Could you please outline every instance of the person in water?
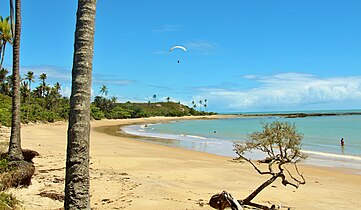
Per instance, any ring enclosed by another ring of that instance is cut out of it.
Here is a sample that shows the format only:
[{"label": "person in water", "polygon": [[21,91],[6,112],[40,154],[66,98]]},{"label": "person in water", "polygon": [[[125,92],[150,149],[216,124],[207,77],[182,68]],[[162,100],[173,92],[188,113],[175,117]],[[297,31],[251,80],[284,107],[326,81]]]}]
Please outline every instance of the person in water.
[{"label": "person in water", "polygon": [[341,146],[344,146],[344,140],[345,139],[341,138],[340,143]]}]

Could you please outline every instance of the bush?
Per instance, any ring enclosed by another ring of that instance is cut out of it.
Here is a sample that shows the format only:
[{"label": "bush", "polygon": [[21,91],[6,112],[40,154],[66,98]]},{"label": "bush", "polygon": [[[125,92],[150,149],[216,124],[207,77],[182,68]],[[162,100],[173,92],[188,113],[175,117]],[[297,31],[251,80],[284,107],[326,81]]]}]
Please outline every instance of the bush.
[{"label": "bush", "polygon": [[100,120],[105,118],[105,115],[103,111],[101,111],[101,109],[93,105],[91,105],[91,118],[95,119],[96,120]]},{"label": "bush", "polygon": [[132,117],[132,113],[128,110],[121,108],[123,107],[117,106],[115,107],[105,114],[106,118],[111,119],[119,119],[128,118]]}]

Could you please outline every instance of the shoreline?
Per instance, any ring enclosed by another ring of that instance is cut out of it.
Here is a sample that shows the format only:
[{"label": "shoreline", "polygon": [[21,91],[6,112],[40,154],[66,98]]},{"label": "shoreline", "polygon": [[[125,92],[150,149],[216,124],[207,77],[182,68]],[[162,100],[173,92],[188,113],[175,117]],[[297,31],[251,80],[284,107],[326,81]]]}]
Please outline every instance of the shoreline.
[{"label": "shoreline", "polygon": [[[230,158],[178,148],[140,141],[134,138],[114,136],[96,131],[97,128],[102,127],[139,123],[148,123],[152,121],[162,122],[172,120],[178,120],[183,118],[160,118],[92,121],[90,153],[91,157],[90,168],[91,185],[90,189],[92,209],[204,209],[212,209],[207,203],[213,194],[226,190],[239,199],[244,198],[270,177],[259,175],[250,165],[231,162]],[[337,168],[332,169],[305,165],[298,167],[306,179],[307,184],[296,189],[292,187],[284,187],[278,180],[259,194],[254,201],[268,205],[272,203],[293,209],[334,209],[361,208],[361,196],[359,192],[361,185],[361,176],[347,173]],[[40,153],[39,157],[34,158],[36,172],[32,180],[33,184],[28,188],[10,190],[17,198],[21,200],[25,209],[60,209],[64,203],[39,196],[41,191],[53,191],[62,194],[64,187],[65,158],[67,122],[60,122],[53,124],[27,125],[22,126],[23,148],[36,150]],[[343,199],[334,199],[340,195]],[[317,199],[312,195],[317,195]]]},{"label": "shoreline", "polygon": [[[184,140],[165,135],[166,136],[156,135],[150,136],[146,135],[142,135],[142,133],[128,133],[122,128],[129,126],[134,126],[132,125],[140,126],[148,124],[161,123],[167,123],[176,121],[187,120],[200,120],[215,119],[234,118],[246,118],[250,116],[230,115],[224,115],[220,116],[198,117],[197,116],[189,118],[188,117],[182,118],[176,118],[162,119],[161,121],[157,121],[157,119],[149,118],[142,118],[144,119],[148,119],[147,122],[143,121],[133,123],[125,124],[115,125],[108,127],[99,127],[94,130],[116,136],[132,138],[137,140],[171,147],[175,147],[193,151],[203,152],[203,153],[219,155],[228,158],[235,158],[237,154],[231,155],[225,153],[215,152],[213,150],[207,150],[193,146],[191,147],[187,144],[187,140]],[[304,153],[310,157],[300,164],[318,167],[333,168],[338,168],[343,171],[350,173],[361,175],[361,167],[359,162],[360,158],[359,156],[355,156],[349,155],[343,156],[338,154],[313,151],[306,151],[305,149]],[[263,117],[261,116],[252,116],[253,117]],[[349,157],[354,157],[356,160],[353,159]],[[333,158],[334,159],[326,160],[329,158]],[[183,144],[179,143],[183,141]]]}]

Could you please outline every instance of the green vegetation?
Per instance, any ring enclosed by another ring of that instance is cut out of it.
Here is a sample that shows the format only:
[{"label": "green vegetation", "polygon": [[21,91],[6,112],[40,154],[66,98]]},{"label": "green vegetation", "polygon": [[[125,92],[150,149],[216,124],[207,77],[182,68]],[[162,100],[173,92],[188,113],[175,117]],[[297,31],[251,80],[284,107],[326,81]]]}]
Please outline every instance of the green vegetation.
[{"label": "green vegetation", "polygon": [[142,103],[133,103],[129,102],[123,103],[116,103],[116,100],[112,99],[107,99],[101,96],[97,96],[92,104],[91,109],[91,115],[93,119],[105,119],[103,118],[112,119],[137,118],[143,117],[164,116],[179,116],[202,115],[208,115],[215,114],[217,113],[210,112],[198,111],[194,109],[179,103],[172,102]]},{"label": "green vegetation", "polygon": [[[57,82],[52,86],[46,82],[47,75],[43,73],[38,77],[39,85],[33,88],[31,86],[34,82],[35,77],[33,72],[29,71],[24,76],[22,80],[20,89],[21,105],[21,123],[36,122],[52,122],[62,120],[67,120],[69,115],[69,98],[61,96],[60,92],[61,88],[61,84]],[[104,84],[100,89],[101,96],[96,96],[91,105],[91,117],[96,120],[105,119],[117,119],[134,118],[160,116],[178,116],[205,115],[217,114],[212,112],[206,112],[206,98],[203,103],[203,110],[199,107],[193,102],[193,107],[191,108],[182,104],[170,101],[170,97],[167,97],[166,102],[156,102],[156,95],[153,95],[154,103],[149,102],[145,103],[133,103],[129,102],[123,103],[117,103],[117,97],[106,98],[109,90]],[[0,125],[10,126],[11,120],[12,99],[11,80],[11,75],[6,75],[10,72],[4,68],[0,72]]]},{"label": "green vegetation", "polygon": [[11,194],[8,194],[3,192],[0,192],[0,209],[2,210],[6,210],[17,209],[15,208],[19,205],[19,201]]}]

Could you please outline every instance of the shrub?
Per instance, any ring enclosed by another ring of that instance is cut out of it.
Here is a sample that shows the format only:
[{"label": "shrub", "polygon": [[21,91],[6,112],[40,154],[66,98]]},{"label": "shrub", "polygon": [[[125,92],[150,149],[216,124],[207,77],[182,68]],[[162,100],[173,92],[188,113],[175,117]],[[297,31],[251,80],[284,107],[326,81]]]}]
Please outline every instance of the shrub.
[{"label": "shrub", "polygon": [[105,118],[105,115],[103,111],[101,111],[101,109],[93,105],[91,105],[91,118],[95,119],[96,120],[100,120]]}]

